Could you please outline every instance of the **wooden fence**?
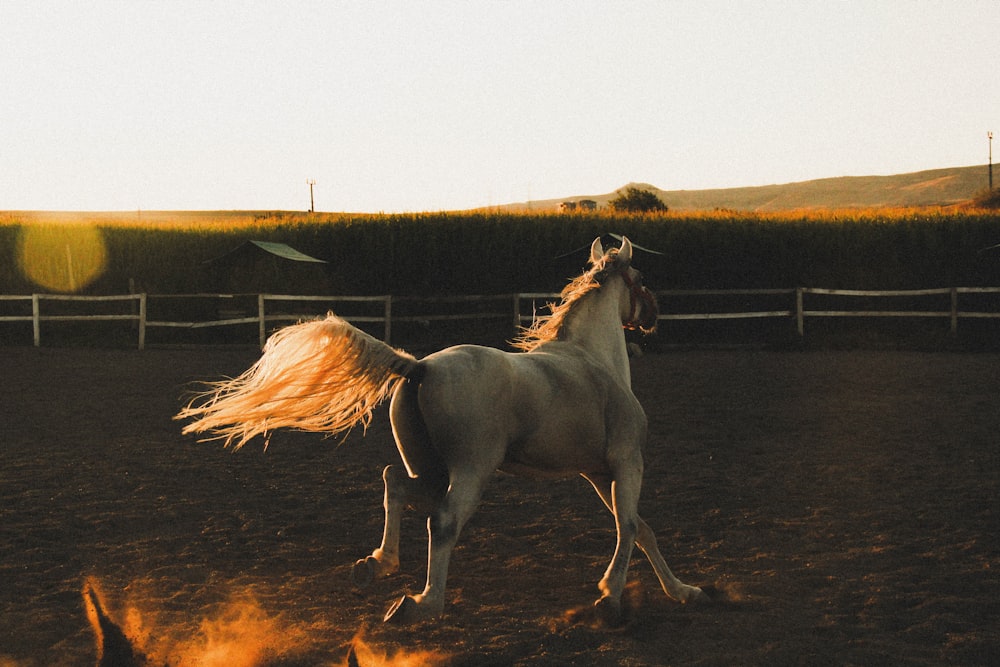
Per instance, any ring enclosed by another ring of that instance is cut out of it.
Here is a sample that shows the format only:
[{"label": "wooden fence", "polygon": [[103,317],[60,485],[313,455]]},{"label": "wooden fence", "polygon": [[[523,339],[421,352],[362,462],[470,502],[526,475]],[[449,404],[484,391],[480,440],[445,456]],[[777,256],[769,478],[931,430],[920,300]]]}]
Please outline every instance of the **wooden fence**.
[{"label": "wooden fence", "polygon": [[[85,296],[54,294],[0,295],[0,302],[31,301],[31,315],[0,315],[0,322],[32,322],[34,346],[41,346],[41,322],[131,321],[138,334],[138,349],[144,349],[148,328],[197,329],[257,324],[261,346],[266,338],[269,324],[315,318],[338,304],[366,304],[378,314],[345,315],[350,322],[382,326],[382,340],[392,342],[392,323],[496,319],[510,321],[513,331],[535,319],[537,307],[559,298],[555,293],[524,293],[501,295],[476,295],[441,297],[338,296],[196,294],[182,295],[140,295]],[[804,336],[806,318],[947,318],[950,322],[950,333],[957,334],[959,320],[965,318],[1000,319],[996,298],[990,308],[963,309],[960,302],[963,295],[1000,295],[1000,287],[953,287],[935,289],[866,291],[812,288],[713,290],[667,290],[655,292],[662,305],[674,299],[693,298],[701,300],[715,297],[780,298],[787,302],[788,308],[734,311],[716,307],[713,312],[672,312],[668,306],[659,316],[660,321],[694,321],[784,318],[794,321],[799,336]],[[182,321],[149,319],[148,306],[150,300],[216,300],[221,302],[256,296],[256,312],[250,314],[234,309],[217,308],[217,319]],[[808,307],[807,300],[816,296],[879,299],[905,298],[908,304],[921,297],[947,298],[949,308],[907,309],[822,309]],[[128,312],[105,314],[42,314],[42,304],[46,302],[127,302]],[[428,306],[445,304],[454,309],[466,304],[478,304],[476,312],[441,314],[401,315],[393,313],[393,303],[421,304]],[[299,312],[275,311],[268,304],[324,304],[319,308],[297,308]],[[492,303],[508,305],[485,311],[480,306]],[[531,313],[523,312],[530,303]]]}]

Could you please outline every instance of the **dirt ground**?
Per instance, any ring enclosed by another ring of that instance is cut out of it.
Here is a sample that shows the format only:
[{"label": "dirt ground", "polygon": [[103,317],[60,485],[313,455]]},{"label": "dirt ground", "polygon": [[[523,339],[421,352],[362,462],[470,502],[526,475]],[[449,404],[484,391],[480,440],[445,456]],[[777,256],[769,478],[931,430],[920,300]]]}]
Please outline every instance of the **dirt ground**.
[{"label": "dirt ground", "polygon": [[1000,661],[1000,495],[1000,355],[863,352],[688,351],[647,355],[634,361],[634,386],[651,419],[642,510],[674,572],[688,583],[712,586],[713,603],[681,606],[664,597],[647,562],[637,552],[630,572],[629,621],[619,630],[594,627],[587,612],[613,548],[613,521],[583,479],[539,482],[498,475],[453,555],[446,614],[439,621],[401,629],[380,624],[384,611],[403,591],[419,592],[424,576],[425,532],[421,519],[404,521],[403,573],[358,592],[349,581],[350,564],[376,547],[381,534],[381,468],[396,460],[384,408],[365,437],[355,433],[343,444],[305,433],[278,434],[265,453],[258,443],[235,453],[181,435],[175,415],[187,382],[240,373],[257,355],[246,347],[132,350],[0,348],[0,432],[0,666],[94,665],[95,643],[81,594],[88,582],[101,592],[109,611],[153,665],[341,665],[353,639],[361,664],[520,665],[984,665]]}]

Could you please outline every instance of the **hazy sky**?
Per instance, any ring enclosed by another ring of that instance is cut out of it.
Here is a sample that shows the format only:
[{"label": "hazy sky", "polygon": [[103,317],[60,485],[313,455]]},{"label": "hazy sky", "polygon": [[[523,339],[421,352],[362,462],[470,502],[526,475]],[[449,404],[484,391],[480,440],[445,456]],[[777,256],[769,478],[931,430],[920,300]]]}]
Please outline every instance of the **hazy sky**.
[{"label": "hazy sky", "polygon": [[1000,2],[993,0],[810,2],[693,1],[363,2],[225,2],[0,0],[0,210],[308,209],[308,177],[316,180],[317,211],[416,211],[449,209],[612,191],[633,180],[668,189],[695,189],[791,182],[829,176],[885,174],[987,163],[987,130],[1000,131]]}]

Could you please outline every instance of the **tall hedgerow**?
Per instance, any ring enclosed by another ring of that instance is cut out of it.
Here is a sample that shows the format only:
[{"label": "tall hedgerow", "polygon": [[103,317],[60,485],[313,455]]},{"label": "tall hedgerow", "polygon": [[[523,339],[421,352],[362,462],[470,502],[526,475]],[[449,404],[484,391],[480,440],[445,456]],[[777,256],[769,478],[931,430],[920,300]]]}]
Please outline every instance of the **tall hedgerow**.
[{"label": "tall hedgerow", "polygon": [[[958,285],[1000,285],[1000,252],[982,249],[1000,243],[1000,214],[988,211],[873,211],[807,212],[763,215],[725,211],[710,213],[624,214],[597,212],[571,215],[492,212],[385,215],[351,215],[278,213],[158,214],[113,218],[90,215],[86,222],[99,227],[107,248],[107,264],[101,276],[86,289],[91,293],[120,293],[132,287],[152,293],[190,293],[212,289],[206,280],[206,263],[249,239],[283,242],[326,261],[326,281],[293,286],[302,293],[373,294],[495,294],[522,291],[555,291],[585,266],[587,245],[596,235],[612,232],[628,235],[634,242],[663,254],[637,253],[635,261],[653,288],[786,288],[800,286],[864,289],[906,289]],[[0,220],[0,294],[42,291],[17,270],[15,252],[23,227],[47,222],[9,216]]]}]

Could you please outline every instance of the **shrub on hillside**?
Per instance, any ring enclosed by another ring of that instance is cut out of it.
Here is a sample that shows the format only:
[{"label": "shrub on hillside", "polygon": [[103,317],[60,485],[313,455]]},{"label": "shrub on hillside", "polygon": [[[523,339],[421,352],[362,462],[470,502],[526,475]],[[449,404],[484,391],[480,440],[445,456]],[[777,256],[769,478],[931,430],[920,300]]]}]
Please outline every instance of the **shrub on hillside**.
[{"label": "shrub on hillside", "polygon": [[995,188],[992,190],[987,190],[973,200],[973,205],[978,208],[991,209],[1000,209],[1000,188]]},{"label": "shrub on hillside", "polygon": [[641,189],[633,186],[629,186],[615,198],[609,201],[609,205],[615,212],[643,213],[641,212],[665,212],[669,209],[664,202],[652,191]]}]

